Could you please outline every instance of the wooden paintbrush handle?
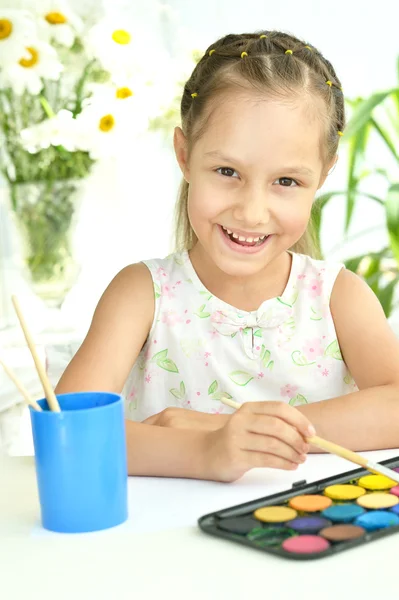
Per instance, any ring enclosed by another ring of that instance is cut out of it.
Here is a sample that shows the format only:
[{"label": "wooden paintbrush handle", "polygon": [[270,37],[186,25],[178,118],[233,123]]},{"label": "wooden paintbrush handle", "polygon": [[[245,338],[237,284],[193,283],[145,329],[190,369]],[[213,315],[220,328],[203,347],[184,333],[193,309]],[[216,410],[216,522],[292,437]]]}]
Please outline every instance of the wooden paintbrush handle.
[{"label": "wooden paintbrush handle", "polygon": [[367,467],[367,459],[356,453],[352,451],[334,443],[326,440],[317,436],[313,436],[306,439],[310,443],[330,453],[337,455],[363,467]]}]

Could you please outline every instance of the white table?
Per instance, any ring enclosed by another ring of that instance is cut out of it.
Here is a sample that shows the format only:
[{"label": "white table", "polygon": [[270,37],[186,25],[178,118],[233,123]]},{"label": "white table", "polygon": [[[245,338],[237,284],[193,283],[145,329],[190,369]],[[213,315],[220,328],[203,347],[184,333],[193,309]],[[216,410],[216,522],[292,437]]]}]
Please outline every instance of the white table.
[{"label": "white table", "polygon": [[[6,600],[89,600],[204,599],[242,600],[260,598],[270,599],[345,600],[355,593],[365,600],[397,593],[397,557],[399,546],[399,535],[394,535],[332,557],[306,562],[281,559],[204,534],[196,526],[196,518],[209,512],[290,488],[293,482],[305,478],[309,481],[352,469],[352,464],[333,456],[314,455],[296,473],[270,470],[253,470],[235,484],[230,484],[155,478],[129,478],[129,522],[115,529],[86,535],[61,535],[45,532],[38,524],[39,512],[33,457],[4,457],[0,463],[0,597]],[[399,450],[366,453],[371,459],[380,460],[399,455]]]}]

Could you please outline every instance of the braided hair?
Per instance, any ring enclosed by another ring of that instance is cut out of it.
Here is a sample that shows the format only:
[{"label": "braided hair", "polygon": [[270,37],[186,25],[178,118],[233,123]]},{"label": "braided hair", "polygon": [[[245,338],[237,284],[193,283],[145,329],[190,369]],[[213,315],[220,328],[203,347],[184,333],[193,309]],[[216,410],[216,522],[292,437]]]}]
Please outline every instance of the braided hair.
[{"label": "braided hair", "polygon": [[[189,150],[204,131],[209,115],[206,110],[214,99],[228,90],[236,88],[252,89],[271,98],[278,99],[306,95],[322,108],[316,112],[323,123],[324,135],[321,141],[321,153],[324,164],[330,164],[337,153],[339,141],[345,126],[345,114],[344,99],[341,84],[332,65],[316,48],[293,36],[279,31],[263,31],[258,33],[230,34],[218,40],[208,48],[196,66],[185,85],[181,101],[181,121],[183,131],[188,141]],[[188,190],[189,184],[183,179],[176,208],[176,249],[191,249],[197,239],[190,225],[187,210]],[[305,233],[291,250],[316,256],[318,252],[312,218]]]}]

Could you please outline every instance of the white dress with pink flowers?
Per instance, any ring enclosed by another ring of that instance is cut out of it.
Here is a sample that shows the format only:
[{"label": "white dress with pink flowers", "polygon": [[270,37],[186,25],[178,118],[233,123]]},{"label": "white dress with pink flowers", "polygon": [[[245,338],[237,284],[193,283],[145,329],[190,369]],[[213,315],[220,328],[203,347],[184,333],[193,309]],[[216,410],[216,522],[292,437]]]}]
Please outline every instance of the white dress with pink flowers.
[{"label": "white dress with pink flowers", "polygon": [[235,308],[214,296],[204,287],[193,267],[187,251],[144,262],[152,274],[156,302],[154,320],[148,338],[125,384],[126,417],[138,422],[171,406],[211,413],[229,413],[233,411],[220,401],[224,398],[231,398],[239,402],[269,400],[284,401],[294,406],[344,395],[357,389],[342,357],[329,305],[331,293],[336,278],[343,265],[339,263],[315,260],[305,255],[293,253],[291,272],[286,288],[280,297],[265,300],[256,311],[248,312]]}]

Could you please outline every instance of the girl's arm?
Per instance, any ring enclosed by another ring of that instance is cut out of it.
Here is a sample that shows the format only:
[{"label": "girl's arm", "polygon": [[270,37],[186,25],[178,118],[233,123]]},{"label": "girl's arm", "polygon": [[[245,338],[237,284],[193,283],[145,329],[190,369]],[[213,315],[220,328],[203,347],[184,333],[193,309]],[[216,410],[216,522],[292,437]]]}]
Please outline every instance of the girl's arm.
[{"label": "girl's arm", "polygon": [[399,447],[399,341],[391,330],[378,300],[366,283],[350,271],[342,270],[339,275],[334,286],[331,298],[331,308],[339,343],[343,357],[360,391],[340,397],[297,407],[314,425],[318,435],[354,450],[373,450]]}]

